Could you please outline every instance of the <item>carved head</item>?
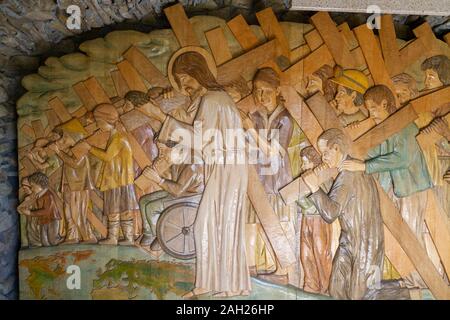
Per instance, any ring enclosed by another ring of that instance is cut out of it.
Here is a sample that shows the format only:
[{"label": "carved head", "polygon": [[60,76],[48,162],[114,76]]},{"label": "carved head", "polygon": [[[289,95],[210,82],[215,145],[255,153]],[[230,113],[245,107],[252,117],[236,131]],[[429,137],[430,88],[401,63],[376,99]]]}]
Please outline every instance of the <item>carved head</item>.
[{"label": "carved head", "polygon": [[334,74],[332,66],[325,65],[307,77],[307,82],[306,91],[308,95],[312,95],[317,92],[321,92],[329,102],[335,96],[337,87],[336,83],[330,81]]},{"label": "carved head", "polygon": [[205,59],[199,52],[188,51],[180,55],[175,59],[172,70],[173,76],[175,80],[180,88],[182,93],[188,96],[193,97],[203,89],[214,91],[223,90],[222,86],[218,84]]},{"label": "carved head", "polygon": [[224,86],[225,91],[228,93],[235,103],[239,101],[250,94],[252,92],[251,91],[245,80],[245,79],[240,76],[237,79],[225,85]]},{"label": "carved head", "polygon": [[336,168],[345,158],[349,152],[350,148],[350,141],[348,137],[339,129],[333,128],[325,131],[319,136],[318,141],[318,148],[320,152],[322,157],[322,161],[326,164],[331,168]]},{"label": "carved head", "polygon": [[438,88],[444,85],[450,85],[450,60],[447,56],[443,55],[437,55],[427,59],[422,63],[421,68],[425,73],[425,89],[433,89]]},{"label": "carved head", "polygon": [[394,96],[391,90],[387,87],[383,85],[377,85],[368,89],[364,95],[365,104],[369,112],[370,116],[377,124],[385,120],[391,114],[396,111],[396,105]]},{"label": "carved head", "polygon": [[44,173],[40,172],[36,172],[29,176],[28,175],[28,179],[32,192],[36,194],[48,188],[49,180],[47,176]]},{"label": "carved head", "polygon": [[99,129],[103,131],[110,131],[114,128],[116,124],[119,119],[119,115],[117,110],[116,109],[112,104],[105,103],[99,105],[94,109],[93,114],[96,122]]},{"label": "carved head", "polygon": [[335,98],[338,112],[341,113],[351,114],[355,112],[355,108],[363,105],[364,103],[363,95],[369,86],[367,77],[361,71],[352,69],[344,70],[338,66],[335,69],[335,73],[334,78],[329,80],[333,82],[338,85],[337,92]]},{"label": "carved head", "polygon": [[321,163],[321,157],[314,147],[310,146],[303,148],[300,152],[300,156],[302,160],[302,171],[304,171],[312,169],[317,166]]},{"label": "carved head", "polygon": [[402,73],[393,77],[392,80],[394,84],[395,92],[401,105],[414,98],[418,95],[417,83],[415,79],[410,75],[406,73]]},{"label": "carved head", "polygon": [[261,105],[266,108],[269,113],[273,112],[277,107],[279,102],[280,88],[280,79],[277,73],[271,68],[260,68],[256,73],[253,79],[253,96],[257,104]]},{"label": "carved head", "polygon": [[124,98],[125,102],[125,103],[123,107],[124,111],[125,112],[129,111],[136,107],[140,107],[148,103],[149,102],[149,98],[147,94],[143,92],[134,90],[132,91],[127,92],[127,93]]}]

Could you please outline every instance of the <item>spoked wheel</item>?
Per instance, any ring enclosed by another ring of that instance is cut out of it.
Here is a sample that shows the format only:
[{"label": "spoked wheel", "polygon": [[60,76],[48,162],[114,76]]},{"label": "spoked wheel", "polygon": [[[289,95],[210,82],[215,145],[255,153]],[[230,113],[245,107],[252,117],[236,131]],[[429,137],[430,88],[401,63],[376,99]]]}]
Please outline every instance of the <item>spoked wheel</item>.
[{"label": "spoked wheel", "polygon": [[178,203],[166,208],[162,213],[157,223],[157,237],[162,248],[165,252],[173,257],[185,260],[195,258],[195,248],[193,226],[196,216],[198,208],[198,205],[193,203]]}]

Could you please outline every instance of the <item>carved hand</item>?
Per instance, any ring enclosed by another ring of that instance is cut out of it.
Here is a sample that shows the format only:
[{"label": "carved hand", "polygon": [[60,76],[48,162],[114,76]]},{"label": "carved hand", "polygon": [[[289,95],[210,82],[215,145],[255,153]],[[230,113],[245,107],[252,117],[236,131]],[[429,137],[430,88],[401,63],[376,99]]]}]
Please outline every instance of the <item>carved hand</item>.
[{"label": "carved hand", "polygon": [[156,170],[150,167],[146,167],[143,172],[143,175],[149,179],[155,182],[160,183],[162,179],[159,175]]},{"label": "carved hand", "polygon": [[342,162],[338,169],[339,171],[343,171],[343,170],[355,172],[358,171],[365,171],[365,169],[366,167],[364,162],[359,160],[346,160]]}]

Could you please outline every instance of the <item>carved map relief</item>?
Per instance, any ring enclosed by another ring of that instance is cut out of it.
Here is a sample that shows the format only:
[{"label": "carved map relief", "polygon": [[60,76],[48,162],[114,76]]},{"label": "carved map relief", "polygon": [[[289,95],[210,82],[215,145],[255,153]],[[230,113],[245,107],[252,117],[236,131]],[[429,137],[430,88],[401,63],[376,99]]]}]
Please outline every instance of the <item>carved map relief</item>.
[{"label": "carved map relief", "polygon": [[[313,14],[309,24],[279,21],[270,7],[255,13],[258,25],[249,25],[241,14],[228,21],[210,16],[195,16],[189,19],[180,3],[163,9],[171,28],[144,33],[131,30],[110,32],[104,37],[82,42],[75,53],[46,59],[37,72],[21,79],[27,91],[18,101],[19,208],[21,224],[20,293],[23,299],[201,299],[237,297],[241,299],[416,299],[449,299],[450,243],[450,186],[449,182],[450,150],[450,51],[448,44],[436,38],[427,22],[413,30],[416,39],[406,42],[397,38],[391,15],[382,16],[382,30],[376,33],[364,24],[351,29],[347,23],[337,25],[326,11]],[[66,284],[68,266],[78,266],[82,276],[79,290],[70,290]]]}]

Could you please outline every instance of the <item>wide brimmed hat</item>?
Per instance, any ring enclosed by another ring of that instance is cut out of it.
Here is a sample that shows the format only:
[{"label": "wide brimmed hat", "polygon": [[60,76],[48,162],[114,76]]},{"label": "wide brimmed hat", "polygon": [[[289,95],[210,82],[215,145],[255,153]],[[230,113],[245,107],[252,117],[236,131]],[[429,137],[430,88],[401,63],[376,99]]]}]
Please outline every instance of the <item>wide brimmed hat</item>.
[{"label": "wide brimmed hat", "polygon": [[209,69],[213,76],[217,79],[217,69],[214,58],[212,56],[207,50],[201,47],[195,46],[188,46],[180,49],[175,52],[172,56],[169,61],[168,68],[168,75],[169,81],[172,87],[177,91],[182,92],[178,84],[174,77],[172,72],[174,63],[177,58],[182,54],[189,52],[196,52],[202,55],[205,59]]}]

